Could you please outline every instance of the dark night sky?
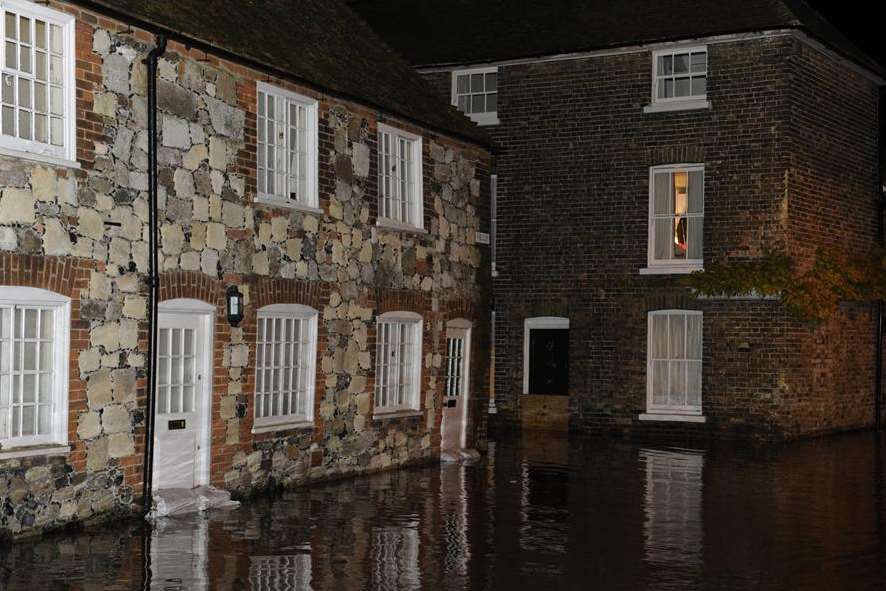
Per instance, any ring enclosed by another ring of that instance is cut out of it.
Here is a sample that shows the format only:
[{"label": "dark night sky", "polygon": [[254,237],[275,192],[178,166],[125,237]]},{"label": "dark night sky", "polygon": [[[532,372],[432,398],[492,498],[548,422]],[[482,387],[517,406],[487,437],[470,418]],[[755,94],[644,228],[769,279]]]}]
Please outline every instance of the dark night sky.
[{"label": "dark night sky", "polygon": [[819,11],[822,15],[838,28],[858,46],[880,61],[880,63],[886,65],[886,42],[884,42],[884,29],[886,29],[886,19],[882,15],[883,5],[871,0],[844,0],[837,2],[830,0],[806,0],[809,4]]},{"label": "dark night sky", "polygon": [[[882,15],[883,5],[875,0],[843,0],[839,2],[832,0],[806,0],[809,4],[819,11],[822,15],[843,32],[855,45],[864,50],[886,68],[886,19]],[[881,138],[886,136],[886,91],[881,89],[880,97],[881,127]],[[886,166],[886,158],[883,165]]]}]

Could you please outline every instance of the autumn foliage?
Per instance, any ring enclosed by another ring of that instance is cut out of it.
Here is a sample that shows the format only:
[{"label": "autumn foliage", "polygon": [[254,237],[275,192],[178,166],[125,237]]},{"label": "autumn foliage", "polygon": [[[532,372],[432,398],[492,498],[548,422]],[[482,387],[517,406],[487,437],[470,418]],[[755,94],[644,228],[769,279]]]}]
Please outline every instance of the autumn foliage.
[{"label": "autumn foliage", "polygon": [[824,320],[834,314],[841,302],[862,302],[886,299],[886,251],[879,249],[863,256],[853,257],[819,248],[812,263],[801,268],[792,257],[783,253],[768,253],[761,258],[750,261],[716,263],[709,265],[705,270],[688,275],[683,282],[701,295],[712,297],[734,297],[750,295],[779,298],[792,316],[804,321]]}]

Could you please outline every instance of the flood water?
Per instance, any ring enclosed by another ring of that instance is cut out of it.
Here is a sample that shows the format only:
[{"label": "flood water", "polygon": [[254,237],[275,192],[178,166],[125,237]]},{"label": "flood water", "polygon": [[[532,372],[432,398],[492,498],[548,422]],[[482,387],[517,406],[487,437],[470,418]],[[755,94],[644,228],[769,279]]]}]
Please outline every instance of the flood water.
[{"label": "flood water", "polygon": [[487,458],[475,465],[420,468],[301,489],[272,498],[253,499],[237,510],[169,521],[152,528],[136,520],[77,533],[62,533],[0,549],[0,589],[35,591],[45,589],[121,590],[148,589],[161,591],[225,589],[282,590],[445,589],[886,589],[886,480],[886,439],[864,433],[764,449],[721,444],[703,450],[542,436],[492,442]]}]

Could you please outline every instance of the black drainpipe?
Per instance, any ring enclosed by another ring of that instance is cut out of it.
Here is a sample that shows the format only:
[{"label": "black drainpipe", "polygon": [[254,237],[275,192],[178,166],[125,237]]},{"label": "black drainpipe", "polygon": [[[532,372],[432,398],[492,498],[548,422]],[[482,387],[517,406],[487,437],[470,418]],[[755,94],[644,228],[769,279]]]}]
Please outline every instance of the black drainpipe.
[{"label": "black drainpipe", "polygon": [[157,361],[157,334],[159,277],[158,262],[157,179],[158,175],[157,154],[157,66],[159,58],[165,53],[167,41],[165,35],[159,34],[155,36],[156,45],[149,53],[145,61],[147,66],[148,118],[148,136],[149,216],[149,262],[148,266],[149,296],[149,311],[150,317],[148,363],[146,382],[145,451],[143,473],[143,509],[146,515],[151,509],[154,444],[154,378]]}]

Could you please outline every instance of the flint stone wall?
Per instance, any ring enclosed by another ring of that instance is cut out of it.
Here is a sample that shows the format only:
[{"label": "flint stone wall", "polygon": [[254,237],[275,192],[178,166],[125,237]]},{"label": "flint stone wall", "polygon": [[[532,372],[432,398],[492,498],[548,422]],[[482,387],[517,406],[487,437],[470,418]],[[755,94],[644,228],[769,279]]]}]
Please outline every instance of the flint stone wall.
[{"label": "flint stone wall", "polygon": [[[488,253],[473,241],[476,231],[488,231],[488,151],[392,119],[386,122],[423,135],[425,233],[399,232],[377,228],[377,111],[280,81],[271,82],[319,100],[319,213],[256,204],[256,80],[268,81],[266,74],[172,43],[159,65],[159,185],[161,300],[191,296],[216,305],[212,410],[212,483],[243,495],[260,489],[377,470],[411,462],[433,460],[439,453],[445,323],[453,310],[475,322],[479,353],[485,329]],[[50,456],[0,460],[0,532],[13,536],[135,510],[142,493],[147,335],[148,200],[146,71],[143,60],[152,46],[151,35],[67,4],[51,3],[77,15],[77,169],[0,157],[0,285],[31,285],[60,291],[57,269],[78,269],[64,288],[73,301],[69,429],[70,450]],[[288,302],[313,305],[319,312],[315,424],[310,430],[252,434],[255,318],[258,305]],[[424,319],[422,411],[415,416],[377,421],[372,415],[376,315],[385,308],[420,311]],[[225,321],[223,293],[228,285],[238,285],[246,295],[247,317],[239,329]],[[484,360],[476,357],[472,369],[477,405],[485,399]],[[473,422],[471,431],[484,432],[480,421]]]}]

